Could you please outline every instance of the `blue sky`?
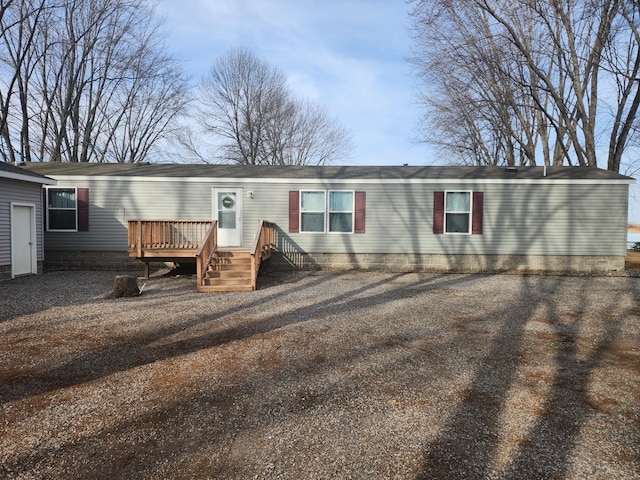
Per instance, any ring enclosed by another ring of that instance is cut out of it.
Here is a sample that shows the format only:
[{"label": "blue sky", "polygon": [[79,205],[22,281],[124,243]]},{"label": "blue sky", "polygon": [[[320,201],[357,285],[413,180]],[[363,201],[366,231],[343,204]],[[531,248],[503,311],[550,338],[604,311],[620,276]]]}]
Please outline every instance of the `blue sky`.
[{"label": "blue sky", "polygon": [[[166,18],[167,44],[172,53],[183,59],[186,70],[196,81],[206,74],[217,59],[233,47],[244,47],[284,72],[294,93],[300,98],[310,99],[326,108],[329,114],[351,133],[355,148],[350,159],[345,163],[356,165],[424,165],[449,163],[430,147],[414,142],[421,109],[415,104],[416,76],[406,59],[410,54],[411,42],[407,28],[409,24],[408,7],[404,0],[251,0],[159,0],[158,13]],[[630,219],[640,224],[640,185],[631,186]]]},{"label": "blue sky", "polygon": [[420,112],[415,103],[415,75],[406,59],[410,53],[410,41],[407,30],[409,20],[405,0],[329,0],[322,2],[306,0],[160,0],[157,12],[166,18],[165,27],[169,34],[168,45],[172,52],[184,60],[187,70],[197,80],[207,73],[217,58],[233,47],[245,47],[262,59],[279,68],[286,74],[290,86],[297,97],[310,99],[326,108],[329,114],[351,133],[355,149],[347,163],[365,165],[422,165],[435,162],[428,147],[414,142]]}]

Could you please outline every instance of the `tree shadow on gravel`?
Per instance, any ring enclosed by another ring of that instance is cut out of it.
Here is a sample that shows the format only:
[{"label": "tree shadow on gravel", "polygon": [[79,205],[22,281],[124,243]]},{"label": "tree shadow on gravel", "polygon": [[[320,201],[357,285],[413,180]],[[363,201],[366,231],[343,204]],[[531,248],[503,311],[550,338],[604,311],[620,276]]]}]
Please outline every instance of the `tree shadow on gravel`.
[{"label": "tree shadow on gravel", "polygon": [[[167,452],[171,452],[171,461],[179,464],[182,457],[191,459],[200,448],[214,444],[217,457],[211,458],[208,450],[207,476],[224,478],[225,474],[242,468],[226,457],[234,446],[234,441],[244,430],[253,428],[252,422],[275,422],[271,408],[292,415],[301,414],[328,396],[341,394],[342,384],[328,385],[321,396],[304,391],[305,379],[321,371],[340,368],[358,361],[358,356],[369,357],[390,349],[390,338],[379,338],[376,342],[339,353],[329,362],[311,355],[307,364],[285,369],[255,365],[258,372],[253,378],[205,389],[199,397],[169,397],[160,405],[131,420],[91,435],[84,436],[66,444],[55,442],[56,446],[30,449],[0,466],[0,472],[20,472],[27,466],[39,466],[44,473],[55,459],[80,468],[69,468],[67,478],[123,478],[141,475],[160,464],[166,464]],[[254,322],[243,329],[227,329],[213,335],[205,335],[188,342],[179,342],[154,349],[143,355],[138,354],[151,342],[183,329],[184,323],[169,330],[160,330],[130,342],[124,342],[110,350],[82,356],[68,364],[42,373],[36,383],[28,383],[4,400],[17,400],[98,379],[113,373],[234,341],[238,341],[279,328],[324,318],[329,322],[347,310],[356,311],[361,308],[374,308],[389,302],[411,298],[424,292],[463,284],[478,277],[458,275],[421,276],[416,280],[405,280],[405,274],[383,275],[377,282],[364,283],[337,296]],[[274,382],[288,384],[292,390],[290,395],[279,399],[280,405],[263,404],[260,411],[250,411],[239,403],[238,399],[268,390]],[[324,282],[337,282],[343,274],[319,275],[311,281],[296,288],[311,290]],[[256,300],[211,316],[190,320],[190,324],[207,321],[261,303]],[[202,474],[201,465],[182,465],[182,478],[187,478],[190,472],[196,477]],[[157,428],[172,431],[173,435],[144,437]],[[382,295],[375,291],[379,287],[396,281],[398,285]],[[203,412],[216,412],[215,421],[201,422]],[[196,431],[184,431],[187,424]],[[110,460],[96,462],[96,458]],[[17,384],[26,379],[16,379]]]},{"label": "tree shadow on gravel", "polygon": [[[226,328],[217,329],[213,332],[184,340],[157,343],[185,330],[203,324],[209,324],[227,316],[240,313],[247,309],[262,307],[264,298],[241,294],[237,298],[248,299],[219,312],[194,316],[165,328],[160,328],[133,338],[120,340],[99,351],[84,352],[70,361],[49,370],[24,373],[0,370],[0,403],[14,401],[101,378],[112,374],[155,362],[244,339],[290,325],[303,323],[320,318],[339,317],[343,312],[382,305],[393,300],[413,297],[431,288],[441,288],[448,283],[457,283],[469,280],[469,276],[450,276],[444,275],[427,277],[391,290],[388,294],[363,296],[368,292],[407,275],[401,273],[390,276],[384,275],[377,282],[367,283],[328,299],[288,310],[284,314],[269,315],[262,319]],[[347,273],[320,274],[312,280],[295,286],[279,293],[278,301],[286,304],[287,296],[303,290],[311,290],[325,282],[334,281]],[[131,308],[136,309],[135,301],[131,301]],[[157,299],[161,302],[169,300]]]},{"label": "tree shadow on gravel", "polygon": [[[72,271],[57,271],[31,276],[22,277],[1,283],[3,301],[0,304],[0,323],[8,321],[18,316],[32,314],[54,307],[93,303],[96,299],[100,300],[103,294],[107,293],[112,286],[114,277],[120,272],[92,272],[88,282],[78,282],[77,278],[84,272]],[[67,290],[64,295],[60,295],[58,288],[66,288]]]},{"label": "tree shadow on gravel", "polygon": [[[297,363],[258,362],[252,374],[222,376],[220,380],[203,379],[197,391],[182,395],[167,394],[162,402],[148,403],[133,416],[123,410],[103,428],[69,439],[55,439],[61,432],[51,431],[52,440],[23,451],[0,466],[0,477],[3,472],[38,472],[44,476],[63,464],[68,478],[296,478],[283,461],[278,465],[279,453],[291,456],[301,453],[294,442],[282,453],[260,442],[267,442],[266,433],[279,432],[278,421],[308,418],[309,411],[345,407],[352,399],[354,382],[377,382],[381,375],[388,382],[400,375],[411,378],[417,389],[432,382],[441,372],[437,363],[418,377],[411,364],[435,360],[418,347],[399,326],[398,335],[369,336],[365,329],[376,326],[362,319],[364,339],[346,350],[313,352],[321,343],[311,343]],[[561,305],[547,298],[564,287],[562,277],[512,277],[521,284],[519,301],[470,314],[468,319],[501,324],[475,376],[437,438],[426,450],[421,478],[490,478],[493,457],[498,446],[499,418],[510,388],[516,380],[518,361],[524,361],[525,327],[542,304],[555,332],[556,355],[562,355],[566,376],[554,380],[543,412],[502,478],[563,478],[580,421],[572,422],[573,415],[589,415],[580,405],[573,405],[586,390],[587,377],[609,342],[594,347],[590,360],[576,359],[576,346],[570,339],[578,333],[584,311],[577,310],[568,323],[560,311]],[[94,356],[87,354],[58,369],[52,369],[45,374],[64,376],[68,372],[67,385],[79,384],[85,367],[86,382],[109,374],[263,334],[267,347],[261,355],[278,355],[275,336],[268,334],[279,328],[320,319],[310,330],[311,335],[319,334],[346,310],[357,312],[431,292],[432,298],[453,287],[452,301],[466,310],[475,299],[461,296],[468,282],[482,282],[479,275],[384,275],[375,282],[359,282],[354,275],[338,273],[313,276],[296,288],[313,290],[314,286],[349,278],[354,286],[333,297],[250,322],[243,328],[228,328],[188,340],[161,345],[138,357],[137,350],[148,348],[149,343],[201,322],[207,322],[260,305],[262,300],[239,294],[236,298],[249,300],[215,314],[199,316],[172,328],[159,330]],[[227,366],[219,356],[209,371],[218,376],[221,369],[235,370],[234,348],[228,348]],[[378,370],[349,374],[349,367],[373,358]],[[585,367],[576,378],[585,383],[576,396],[565,399],[563,389],[577,389],[571,371]],[[367,417],[372,400],[387,402],[368,393],[362,397],[363,409],[356,411]],[[335,476],[365,478],[364,470],[345,470],[332,471]],[[445,353],[450,348],[426,330],[421,334]],[[35,385],[31,393],[46,393],[57,386]],[[61,405],[74,411],[82,407],[73,400]],[[329,478],[331,470],[317,472],[317,477]],[[378,289],[385,284],[394,286],[381,294]],[[314,450],[314,457],[334,452]],[[463,336],[452,335],[450,341],[459,343]],[[166,376],[167,385],[180,381]],[[615,326],[605,336],[616,336]],[[542,458],[548,458],[548,464],[538,465]],[[118,393],[105,391],[107,399]],[[288,302],[285,290],[280,301]],[[446,327],[455,326],[455,322],[445,322]],[[42,397],[27,402],[47,401]],[[501,364],[506,371],[494,371]]]},{"label": "tree shadow on gravel", "polygon": [[[358,362],[359,357],[371,357],[389,350],[389,339],[381,338],[364,349],[346,350],[326,362],[310,354],[307,363],[287,367],[258,365],[254,376],[201,387],[197,395],[168,396],[160,405],[144,409],[144,413],[123,421],[115,421],[112,426],[91,435],[84,435],[68,442],[56,441],[53,445],[25,450],[5,463],[0,462],[0,474],[26,472],[34,470],[46,476],[50,468],[55,470],[63,462],[66,468],[65,479],[166,478],[281,478],[277,475],[247,475],[247,464],[242,465],[234,457],[239,449],[249,456],[252,446],[243,447],[241,438],[252,433],[257,428],[268,430],[278,427],[277,423],[285,418],[307,415],[310,410],[332,397],[338,404],[346,404],[352,391],[348,374],[336,384],[324,384],[322,392],[314,393],[308,390],[308,378]],[[264,401],[274,384],[287,390],[274,402]],[[245,400],[254,397],[259,398],[260,405],[250,404]],[[393,369],[395,365],[386,365],[387,370]],[[167,474],[167,464],[173,473]],[[409,284],[413,289],[420,284]],[[258,465],[268,470],[269,466]],[[160,432],[172,432],[167,435]]]},{"label": "tree shadow on gravel", "polygon": [[[425,449],[422,471],[415,479],[480,479],[497,478],[518,480],[526,478],[537,479],[566,478],[580,431],[588,417],[596,411],[588,396],[591,375],[601,364],[620,334],[620,325],[626,312],[602,319],[599,326],[605,331],[585,358],[578,351],[580,332],[584,322],[590,289],[582,290],[576,302],[577,310],[568,315],[552,295],[563,290],[564,277],[523,276],[519,303],[504,305],[504,311],[497,311],[496,316],[501,318],[502,325],[491,347],[436,440],[429,443]],[[507,401],[517,379],[520,367],[529,360],[527,356],[535,353],[526,348],[527,337],[526,326],[542,308],[546,313],[545,321],[553,331],[539,341],[552,343],[543,347],[552,352],[555,371],[552,378],[536,380],[549,383],[542,410],[537,416],[535,424],[517,444],[514,453],[506,464],[499,465],[497,456],[501,441],[501,416],[505,413]],[[613,298],[610,305],[617,304]],[[636,303],[640,300],[636,292]]]}]

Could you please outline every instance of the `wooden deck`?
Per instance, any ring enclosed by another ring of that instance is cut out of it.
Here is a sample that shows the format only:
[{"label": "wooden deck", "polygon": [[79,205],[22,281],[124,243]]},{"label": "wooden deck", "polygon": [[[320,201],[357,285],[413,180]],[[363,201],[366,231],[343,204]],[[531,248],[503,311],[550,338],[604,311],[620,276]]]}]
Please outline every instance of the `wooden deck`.
[{"label": "wooden deck", "polygon": [[195,262],[197,267],[197,288],[199,292],[255,290],[258,273],[261,262],[270,257],[275,248],[275,224],[260,220],[252,247],[218,247],[217,242],[217,222],[213,221],[130,220],[128,224],[128,248],[130,257],[134,257],[145,264],[145,277],[149,276],[149,264],[153,262]]},{"label": "wooden deck", "polygon": [[213,222],[209,221],[138,220],[130,220],[128,224],[128,249],[130,257],[134,257],[145,264],[145,277],[149,276],[149,264],[153,262],[195,262],[198,249]]}]

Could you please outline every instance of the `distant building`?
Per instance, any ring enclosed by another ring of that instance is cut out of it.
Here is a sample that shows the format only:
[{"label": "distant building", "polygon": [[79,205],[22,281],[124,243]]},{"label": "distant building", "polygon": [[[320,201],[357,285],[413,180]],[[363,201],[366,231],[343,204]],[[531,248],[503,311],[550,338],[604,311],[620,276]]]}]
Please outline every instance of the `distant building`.
[{"label": "distant building", "polygon": [[41,273],[44,258],[43,223],[43,185],[52,186],[56,184],[55,180],[31,171],[17,167],[10,163],[0,162],[0,280],[12,279],[18,276]]}]

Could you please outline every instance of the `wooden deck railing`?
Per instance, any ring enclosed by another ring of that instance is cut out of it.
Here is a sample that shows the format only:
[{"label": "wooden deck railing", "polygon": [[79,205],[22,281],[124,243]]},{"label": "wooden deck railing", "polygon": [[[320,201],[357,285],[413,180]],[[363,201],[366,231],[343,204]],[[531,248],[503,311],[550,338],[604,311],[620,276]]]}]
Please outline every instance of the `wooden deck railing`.
[{"label": "wooden deck railing", "polygon": [[143,259],[146,250],[171,250],[175,251],[186,250],[197,250],[211,226],[212,221],[195,221],[191,220],[179,221],[173,220],[169,221],[159,220],[129,220],[128,225],[128,246],[130,255]]},{"label": "wooden deck railing", "polygon": [[196,269],[198,286],[202,283],[208,267],[215,252],[217,247],[217,221],[213,221],[202,242],[196,253]]},{"label": "wooden deck railing", "polygon": [[270,257],[275,247],[275,224],[264,220],[259,220],[259,224],[251,254],[252,260],[251,265],[251,269],[252,288],[255,290],[260,265],[262,260]]},{"label": "wooden deck railing", "polygon": [[[275,248],[275,224],[260,219],[252,248],[232,247],[218,247],[218,221],[164,221],[130,220],[128,224],[128,242],[129,256],[145,262],[145,276],[149,276],[149,266],[150,262],[183,261],[195,262],[198,291],[220,291],[234,291],[233,289],[250,287],[255,291],[258,273],[262,260],[270,257]],[[226,267],[231,267],[232,275],[229,275],[229,290],[221,290],[219,285],[211,285],[212,277],[207,276],[208,268],[214,263],[219,270],[227,271]],[[237,283],[238,278],[244,278],[237,273],[244,272],[248,273],[251,268],[250,284],[248,275],[244,277],[247,281],[242,286]],[[216,263],[217,259],[224,257],[225,262],[224,269],[220,269],[221,265]],[[246,261],[248,256],[252,257],[250,263]]]}]

